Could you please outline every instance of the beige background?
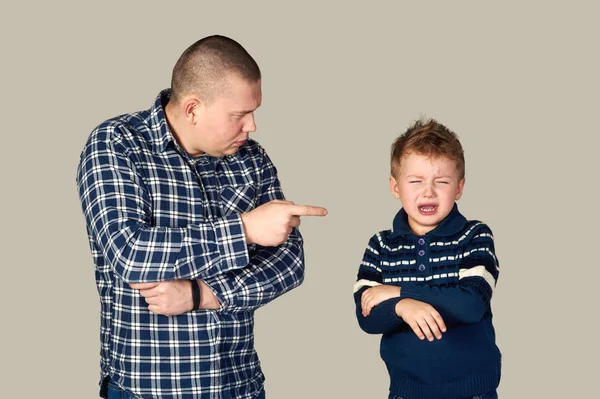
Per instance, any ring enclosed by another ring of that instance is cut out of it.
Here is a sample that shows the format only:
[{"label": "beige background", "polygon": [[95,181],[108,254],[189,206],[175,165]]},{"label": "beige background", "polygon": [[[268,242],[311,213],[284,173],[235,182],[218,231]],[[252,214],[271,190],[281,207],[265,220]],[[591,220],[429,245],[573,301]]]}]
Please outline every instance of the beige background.
[{"label": "beige background", "polygon": [[301,228],[306,240],[307,270],[305,284],[257,312],[256,342],[266,376],[269,398],[386,398],[388,378],[378,353],[378,337],[362,333],[355,320],[351,289],[364,248],[372,233],[388,228],[399,204],[387,191],[388,149],[395,136],[420,115],[435,117],[459,134],[467,154],[467,186],[459,207],[468,217],[486,221],[495,233],[502,271],[493,303],[499,345],[504,355],[503,375],[499,393],[502,398],[567,398],[597,394],[598,175],[599,7],[592,2],[445,2],[348,2],[245,3],[181,2],[169,8],[165,2],[38,2],[1,5],[2,85],[2,240],[2,325],[1,330],[2,397],[96,398],[99,364],[98,301],[94,283],[93,266],[76,192],[75,174],[79,153],[91,129],[108,117],[149,107],[159,90],[169,85],[171,68],[182,51],[198,38],[218,32],[235,38],[255,57],[263,71],[263,105],[257,114],[259,131],[254,135],[273,158],[289,200],[328,207],[331,215],[324,219],[305,219]]}]

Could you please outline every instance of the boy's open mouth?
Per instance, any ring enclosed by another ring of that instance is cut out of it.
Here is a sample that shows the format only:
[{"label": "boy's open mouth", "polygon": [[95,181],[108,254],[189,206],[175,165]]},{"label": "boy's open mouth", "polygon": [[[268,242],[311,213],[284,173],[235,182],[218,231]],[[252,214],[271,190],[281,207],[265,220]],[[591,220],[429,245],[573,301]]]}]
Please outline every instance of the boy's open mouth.
[{"label": "boy's open mouth", "polygon": [[430,215],[435,213],[437,209],[437,206],[433,205],[424,205],[418,207],[420,213],[424,215]]}]

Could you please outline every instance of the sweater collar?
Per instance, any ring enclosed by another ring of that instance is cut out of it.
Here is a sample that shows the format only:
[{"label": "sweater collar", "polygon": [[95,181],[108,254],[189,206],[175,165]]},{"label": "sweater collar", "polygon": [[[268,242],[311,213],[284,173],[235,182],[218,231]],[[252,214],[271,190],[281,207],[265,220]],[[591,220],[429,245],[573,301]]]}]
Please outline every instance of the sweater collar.
[{"label": "sweater collar", "polygon": [[[449,236],[462,230],[465,226],[467,222],[466,218],[459,212],[457,204],[455,203],[450,213],[442,220],[440,224],[426,234],[426,235],[437,236]],[[393,225],[392,236],[398,236],[415,235],[411,230],[408,223],[408,216],[403,207],[396,215],[393,221]]]}]

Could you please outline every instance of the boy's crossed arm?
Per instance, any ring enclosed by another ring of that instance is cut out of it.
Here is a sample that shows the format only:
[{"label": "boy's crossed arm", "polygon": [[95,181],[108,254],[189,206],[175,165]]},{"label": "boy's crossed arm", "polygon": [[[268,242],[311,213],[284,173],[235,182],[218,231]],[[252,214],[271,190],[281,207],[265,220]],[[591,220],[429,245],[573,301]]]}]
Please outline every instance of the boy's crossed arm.
[{"label": "boy's crossed arm", "polygon": [[362,293],[361,298],[361,308],[363,316],[365,317],[369,316],[372,308],[385,300],[398,297],[400,296],[401,289],[399,286],[385,285],[377,285],[367,289]]},{"label": "boy's crossed arm", "polygon": [[[442,332],[446,332],[446,326],[441,316],[434,307],[424,302],[408,298],[403,298],[397,302],[394,308],[396,315],[409,325],[415,334],[422,340],[426,338],[431,342],[435,338],[442,339]],[[381,303],[387,300],[400,297],[401,287],[389,285],[376,285],[363,291],[360,298],[360,304],[362,316],[366,318],[370,315],[372,309]]]},{"label": "boy's crossed arm", "polygon": [[440,339],[441,333],[446,331],[445,323],[438,311],[432,306],[422,301],[408,298],[400,298],[402,288],[397,286],[384,285],[380,265],[380,247],[378,237],[372,236],[366,249],[358,273],[357,280],[354,286],[354,296],[356,307],[356,317],[361,328],[366,332],[372,334],[384,334],[397,330],[403,323],[407,323],[418,337],[432,341],[434,336]]}]

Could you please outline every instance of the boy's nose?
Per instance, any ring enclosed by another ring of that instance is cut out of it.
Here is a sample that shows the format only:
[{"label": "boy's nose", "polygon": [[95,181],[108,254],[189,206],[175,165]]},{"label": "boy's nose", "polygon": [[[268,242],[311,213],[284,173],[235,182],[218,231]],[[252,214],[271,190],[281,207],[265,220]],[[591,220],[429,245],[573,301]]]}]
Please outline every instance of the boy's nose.
[{"label": "boy's nose", "polygon": [[426,197],[435,197],[435,191],[430,185],[426,185],[423,191],[423,196]]}]

